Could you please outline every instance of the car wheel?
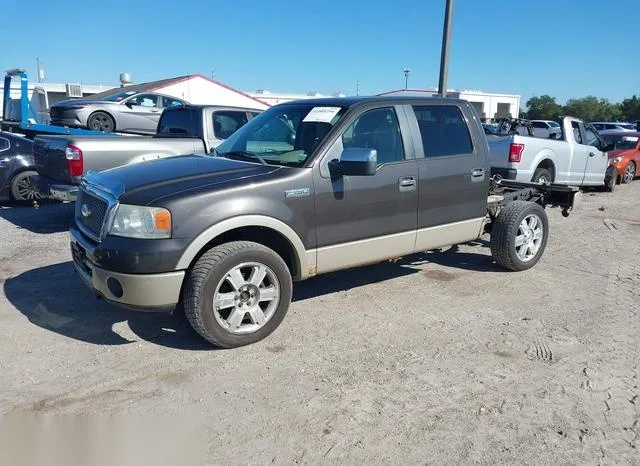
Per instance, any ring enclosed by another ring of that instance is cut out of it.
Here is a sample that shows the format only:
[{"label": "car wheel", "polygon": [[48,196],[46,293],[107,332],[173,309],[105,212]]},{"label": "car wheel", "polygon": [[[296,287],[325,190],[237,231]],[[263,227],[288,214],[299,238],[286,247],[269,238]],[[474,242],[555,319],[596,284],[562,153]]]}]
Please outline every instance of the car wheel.
[{"label": "car wheel", "polygon": [[286,264],[280,256],[272,250],[260,244],[247,241],[235,241],[216,246],[203,254],[190,271],[184,286],[183,298],[185,314],[190,324],[198,334],[211,343],[221,348],[234,348],[254,343],[263,339],[273,332],[283,320],[288,310],[292,295],[292,277]]},{"label": "car wheel", "polygon": [[636,171],[636,167],[634,162],[632,160],[627,166],[622,176],[622,183],[629,183],[634,180]]},{"label": "car wheel", "polygon": [[609,192],[613,192],[617,184],[617,181],[619,176],[616,168],[611,166],[606,169],[604,184],[604,191]]},{"label": "car wheel", "polygon": [[533,177],[532,178],[532,182],[543,184],[546,184],[554,182],[553,181],[551,173],[546,169],[542,168],[538,168],[534,173]]},{"label": "car wheel", "polygon": [[26,170],[18,173],[13,177],[10,184],[12,201],[21,202],[39,200],[43,197],[37,190],[36,187],[31,178],[39,174],[35,171],[31,170]]},{"label": "car wheel", "polygon": [[505,206],[499,214],[492,228],[490,243],[492,256],[499,265],[507,269],[515,271],[522,271],[531,268],[538,262],[546,247],[549,229],[547,216],[545,210],[537,203],[526,201],[513,201]]},{"label": "car wheel", "polygon": [[105,112],[97,111],[90,115],[88,119],[87,124],[88,128],[92,130],[104,132],[113,132],[115,129],[115,122],[112,116]]}]

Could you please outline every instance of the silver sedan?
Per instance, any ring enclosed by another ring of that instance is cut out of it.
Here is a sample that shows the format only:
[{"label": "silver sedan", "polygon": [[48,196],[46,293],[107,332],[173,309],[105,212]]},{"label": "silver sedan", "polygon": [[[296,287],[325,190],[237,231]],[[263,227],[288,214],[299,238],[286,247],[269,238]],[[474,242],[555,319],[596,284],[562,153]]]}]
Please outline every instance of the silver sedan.
[{"label": "silver sedan", "polygon": [[72,99],[59,102],[51,106],[50,111],[51,125],[85,128],[105,132],[124,132],[144,134],[155,134],[159,119],[164,108],[187,104],[183,100],[166,95],[150,92],[138,92],[124,89],[98,99],[87,98],[79,99]]}]

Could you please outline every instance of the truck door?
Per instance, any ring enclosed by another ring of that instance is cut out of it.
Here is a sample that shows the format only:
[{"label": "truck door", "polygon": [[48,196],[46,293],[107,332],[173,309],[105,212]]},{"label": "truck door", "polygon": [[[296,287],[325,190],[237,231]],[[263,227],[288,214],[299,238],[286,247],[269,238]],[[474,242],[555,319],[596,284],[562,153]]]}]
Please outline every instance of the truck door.
[{"label": "truck door", "polygon": [[[412,141],[406,128],[406,121],[400,105],[366,109],[345,122],[347,128],[339,134],[314,169],[314,179],[316,214],[317,268],[319,273],[369,263],[373,263],[414,252],[417,220],[418,186],[418,174]],[[377,150],[377,170],[374,176],[331,176],[328,165],[331,160],[338,159],[346,148],[364,148]]]},{"label": "truck door", "polygon": [[604,141],[601,140],[597,132],[593,126],[585,123],[584,128],[586,139],[588,155],[584,184],[600,186],[604,183],[605,174],[609,164],[608,154],[599,149],[604,146]]},{"label": "truck door", "polygon": [[580,186],[584,183],[589,149],[585,142],[586,142],[586,136],[584,132],[584,127],[578,121],[571,121],[571,131],[569,135],[567,135],[567,141],[572,140],[571,149],[571,160],[568,180],[569,184]]},{"label": "truck door", "polygon": [[450,244],[466,242],[477,238],[486,214],[486,206],[490,176],[485,148],[479,145],[480,141],[484,141],[484,136],[478,132],[477,125],[469,126],[461,108],[456,104],[439,103],[435,105],[406,105],[408,115],[415,132],[419,135],[415,139],[420,146],[416,149],[419,181],[418,226],[416,247],[419,251],[431,249]]}]

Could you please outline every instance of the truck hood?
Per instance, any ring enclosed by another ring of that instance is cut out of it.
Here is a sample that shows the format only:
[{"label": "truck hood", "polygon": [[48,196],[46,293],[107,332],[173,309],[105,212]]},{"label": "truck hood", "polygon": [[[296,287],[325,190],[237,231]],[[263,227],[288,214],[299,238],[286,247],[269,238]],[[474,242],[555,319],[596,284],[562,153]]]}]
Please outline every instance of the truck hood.
[{"label": "truck hood", "polygon": [[121,201],[145,204],[155,199],[182,191],[251,178],[280,170],[283,167],[231,160],[219,157],[199,155],[183,155],[123,166],[99,172],[91,172],[84,176],[84,182],[108,192]]}]

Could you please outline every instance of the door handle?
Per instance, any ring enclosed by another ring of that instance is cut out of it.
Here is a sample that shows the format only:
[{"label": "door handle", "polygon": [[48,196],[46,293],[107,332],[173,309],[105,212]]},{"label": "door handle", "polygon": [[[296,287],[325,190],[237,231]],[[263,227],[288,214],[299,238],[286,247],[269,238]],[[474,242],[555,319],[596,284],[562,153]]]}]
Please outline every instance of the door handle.
[{"label": "door handle", "polygon": [[399,190],[402,191],[411,191],[416,189],[416,180],[413,176],[409,176],[407,177],[403,177],[399,178]]},{"label": "door handle", "polygon": [[484,169],[480,168],[476,169],[473,169],[471,172],[471,176],[474,177],[483,177],[484,175]]}]

